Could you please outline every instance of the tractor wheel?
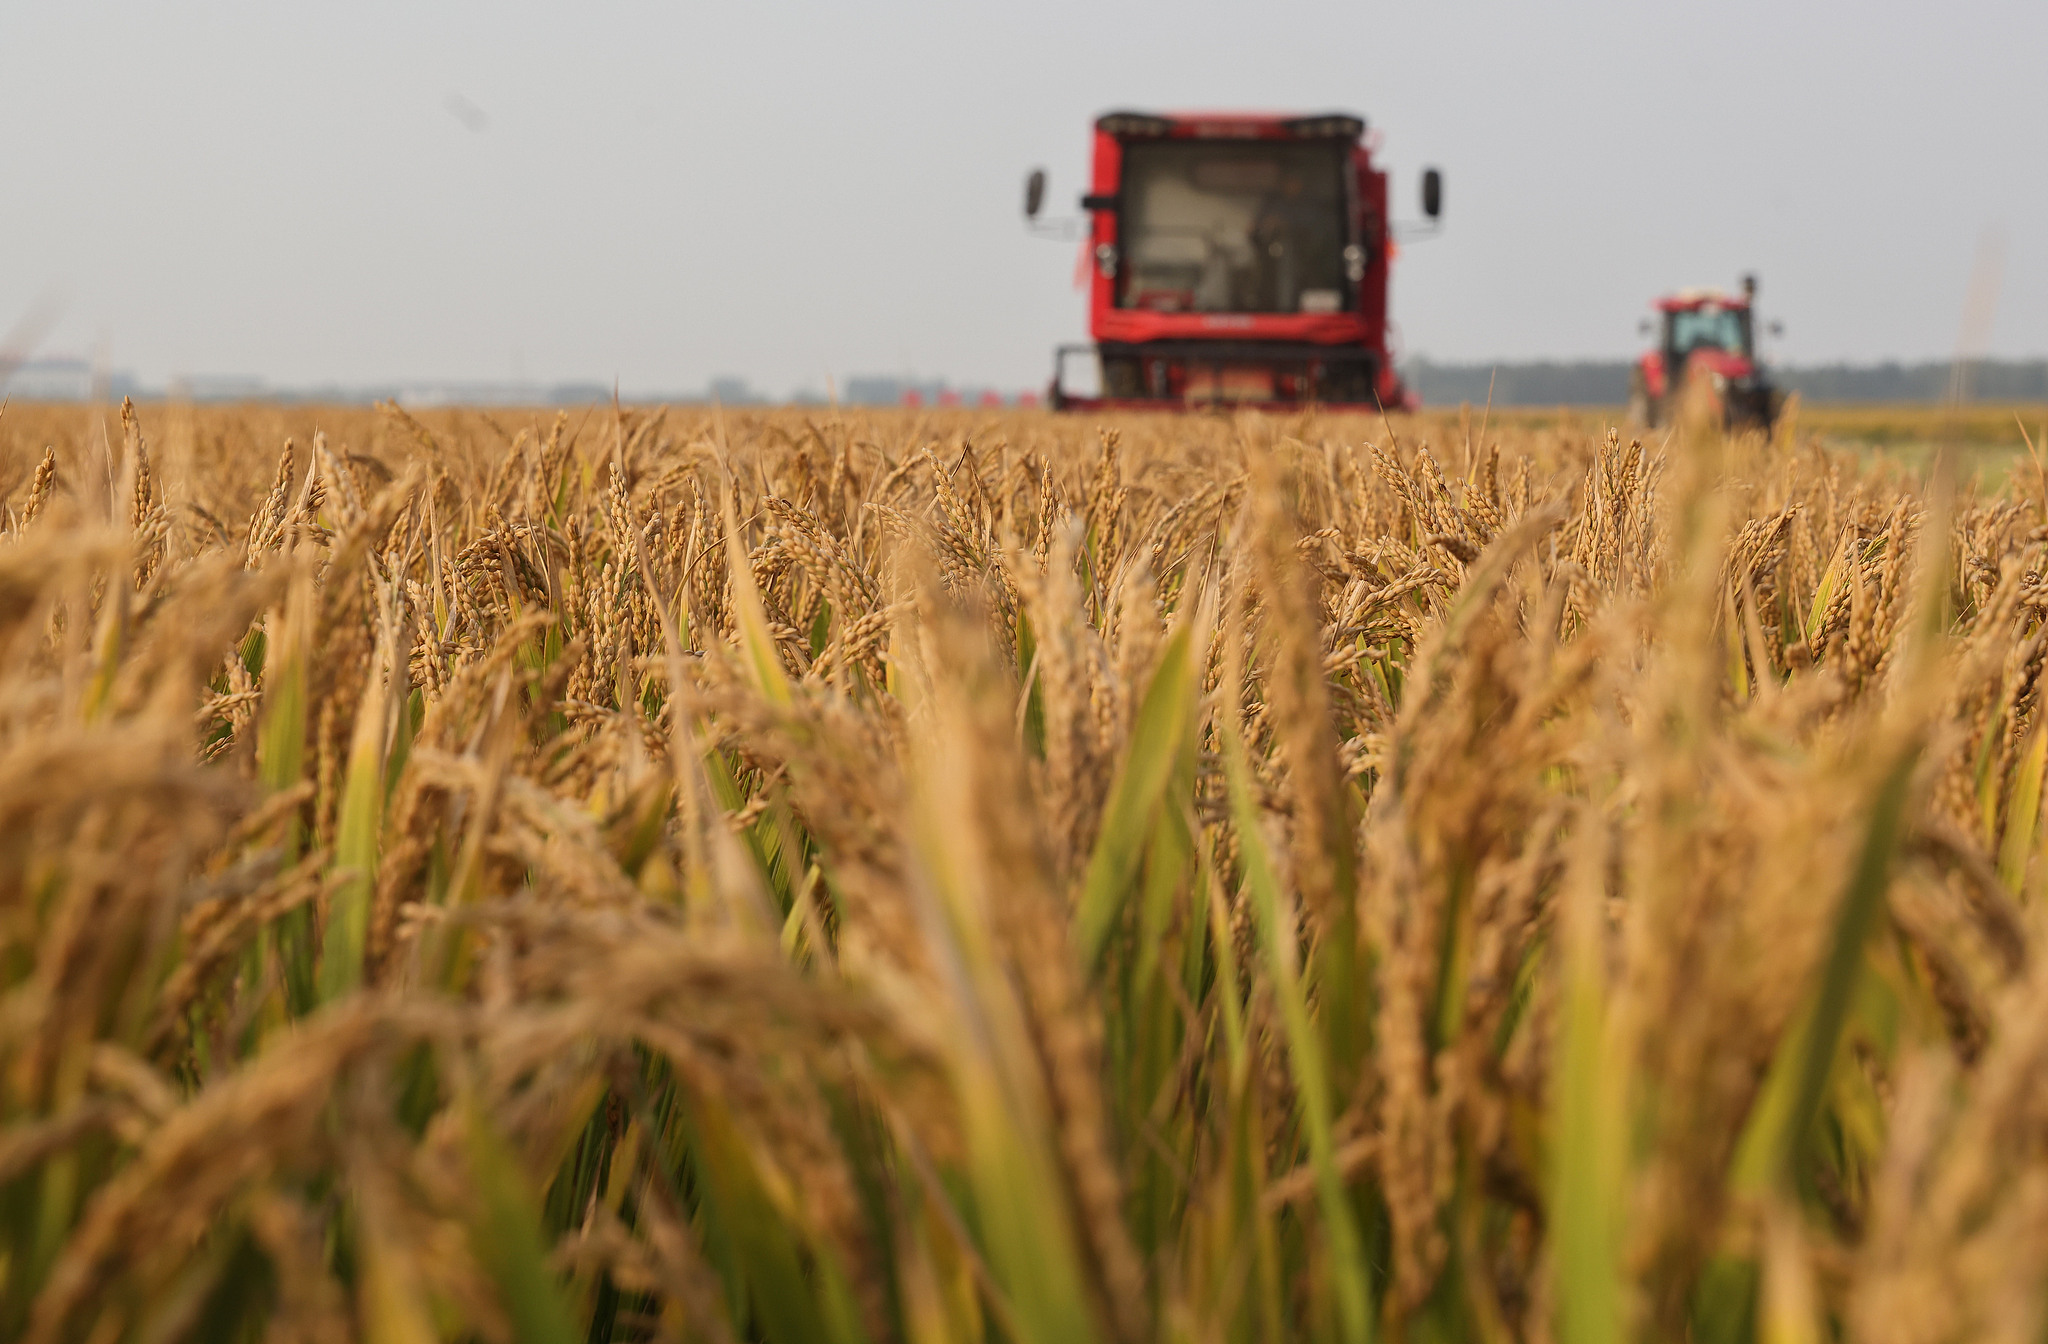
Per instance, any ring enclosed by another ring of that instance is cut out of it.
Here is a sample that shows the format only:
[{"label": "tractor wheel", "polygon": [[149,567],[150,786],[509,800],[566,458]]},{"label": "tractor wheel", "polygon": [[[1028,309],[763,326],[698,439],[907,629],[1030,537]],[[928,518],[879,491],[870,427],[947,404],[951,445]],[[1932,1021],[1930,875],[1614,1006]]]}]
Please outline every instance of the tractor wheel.
[{"label": "tractor wheel", "polygon": [[1731,388],[1724,396],[1724,427],[1729,433],[1753,430],[1769,435],[1775,419],[1776,398],[1768,387],[1746,388],[1738,390]]},{"label": "tractor wheel", "polygon": [[1658,403],[1651,398],[1640,369],[1632,373],[1630,396],[1627,405],[1626,418],[1628,425],[1634,428],[1652,428],[1658,423]]},{"label": "tractor wheel", "polygon": [[1754,422],[1765,436],[1772,435],[1783,408],[1784,394],[1774,387],[1765,385],[1757,388],[1754,394]]}]

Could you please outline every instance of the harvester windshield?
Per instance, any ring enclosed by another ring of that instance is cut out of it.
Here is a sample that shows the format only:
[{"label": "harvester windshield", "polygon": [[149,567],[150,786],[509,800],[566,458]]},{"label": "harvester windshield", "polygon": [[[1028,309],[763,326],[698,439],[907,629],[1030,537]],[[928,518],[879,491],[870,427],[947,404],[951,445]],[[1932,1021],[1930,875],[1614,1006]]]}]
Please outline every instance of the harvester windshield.
[{"label": "harvester windshield", "polygon": [[1309,313],[1344,311],[1354,306],[1345,266],[1347,200],[1344,170],[1350,146],[1336,142],[1303,142],[1174,140],[1127,144],[1123,171],[1120,228],[1124,259],[1117,297],[1118,307],[1166,312]]}]

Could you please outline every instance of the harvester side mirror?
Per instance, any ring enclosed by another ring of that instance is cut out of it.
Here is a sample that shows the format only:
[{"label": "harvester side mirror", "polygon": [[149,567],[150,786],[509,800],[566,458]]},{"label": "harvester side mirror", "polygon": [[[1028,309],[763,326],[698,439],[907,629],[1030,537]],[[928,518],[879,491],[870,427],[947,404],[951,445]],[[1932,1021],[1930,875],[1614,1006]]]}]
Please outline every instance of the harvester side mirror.
[{"label": "harvester side mirror", "polygon": [[1046,186],[1046,175],[1042,167],[1031,171],[1026,181],[1024,211],[1028,220],[1035,220],[1043,205]]},{"label": "harvester side mirror", "polygon": [[1422,179],[1422,211],[1425,216],[1433,220],[1440,216],[1442,207],[1442,175],[1437,168],[1429,168],[1424,171]]},{"label": "harvester side mirror", "polygon": [[1644,336],[1648,336],[1652,334],[1654,329],[1654,323],[1649,319],[1640,319],[1638,325],[1638,333]]},{"label": "harvester side mirror", "polygon": [[1773,337],[1782,337],[1785,329],[1784,322],[1775,320],[1768,324],[1768,332]]}]

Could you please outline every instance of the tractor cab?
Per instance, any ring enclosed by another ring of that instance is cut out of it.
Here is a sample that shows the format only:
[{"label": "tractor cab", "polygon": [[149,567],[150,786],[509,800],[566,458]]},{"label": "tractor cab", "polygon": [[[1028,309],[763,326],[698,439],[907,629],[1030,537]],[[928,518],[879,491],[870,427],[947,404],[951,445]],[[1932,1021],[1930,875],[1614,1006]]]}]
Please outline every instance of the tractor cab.
[{"label": "tractor cab", "polygon": [[1729,427],[1745,424],[1768,428],[1775,420],[1781,396],[1770,383],[1757,354],[1754,321],[1756,277],[1746,275],[1739,295],[1706,289],[1686,289],[1656,301],[1657,319],[1643,323],[1645,333],[1656,332],[1657,346],[1640,357],[1633,372],[1630,413],[1631,422],[1651,427],[1669,422],[1680,390],[1697,382],[1718,404]]},{"label": "tractor cab", "polygon": [[1683,367],[1696,353],[1724,366],[1753,363],[1754,357],[1750,310],[1746,300],[1696,291],[1660,301],[1661,331],[1660,352],[1669,368]]}]

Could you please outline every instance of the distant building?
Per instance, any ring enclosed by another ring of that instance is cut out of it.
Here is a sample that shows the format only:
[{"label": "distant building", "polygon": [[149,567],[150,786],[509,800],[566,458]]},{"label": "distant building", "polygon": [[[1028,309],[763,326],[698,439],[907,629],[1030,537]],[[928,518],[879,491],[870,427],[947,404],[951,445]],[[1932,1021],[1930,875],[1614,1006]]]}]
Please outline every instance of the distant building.
[{"label": "distant building", "polygon": [[169,391],[170,396],[196,402],[230,402],[262,400],[274,395],[264,378],[251,375],[191,375],[172,380]]},{"label": "distant building", "polygon": [[18,366],[8,375],[0,379],[0,395],[23,401],[88,401],[94,396],[94,369],[88,361],[81,359],[55,358],[27,362]]},{"label": "distant building", "polygon": [[733,376],[721,376],[712,380],[708,389],[708,398],[722,405],[739,406],[759,404],[765,399],[753,390],[744,378]]},{"label": "distant building", "polygon": [[549,395],[539,384],[526,382],[511,383],[452,381],[406,385],[398,390],[394,399],[401,405],[412,407],[466,406],[532,406],[546,403]]},{"label": "distant building", "polygon": [[947,392],[946,385],[940,380],[921,381],[885,376],[866,375],[849,377],[842,400],[846,405],[867,406],[925,405],[938,402]]}]

